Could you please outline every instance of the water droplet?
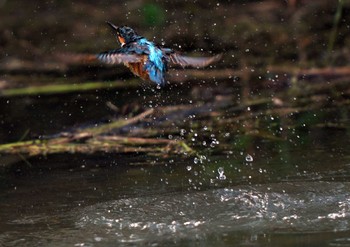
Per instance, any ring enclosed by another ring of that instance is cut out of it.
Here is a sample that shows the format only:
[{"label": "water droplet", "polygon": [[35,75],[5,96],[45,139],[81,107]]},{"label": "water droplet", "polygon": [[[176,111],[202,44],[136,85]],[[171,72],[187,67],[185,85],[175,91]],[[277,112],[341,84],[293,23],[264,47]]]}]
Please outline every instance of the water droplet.
[{"label": "water droplet", "polygon": [[185,168],[189,171],[193,170],[192,169],[192,166],[188,166]]},{"label": "water droplet", "polygon": [[247,154],[245,158],[246,161],[248,162],[252,162],[253,161],[253,157],[249,154]]},{"label": "water droplet", "polygon": [[181,129],[180,131],[180,135],[184,136],[183,135],[187,132],[186,131],[185,129]]},{"label": "water droplet", "polygon": [[218,171],[219,174],[218,179],[223,180],[227,179],[226,178],[226,176],[224,174],[224,168],[223,167],[219,167],[217,171]]},{"label": "water droplet", "polygon": [[202,161],[207,159],[207,157],[203,155],[200,156],[201,164],[202,162]]},{"label": "water droplet", "polygon": [[95,239],[94,240],[97,242],[103,241],[102,240],[102,238],[97,236],[93,238]]}]

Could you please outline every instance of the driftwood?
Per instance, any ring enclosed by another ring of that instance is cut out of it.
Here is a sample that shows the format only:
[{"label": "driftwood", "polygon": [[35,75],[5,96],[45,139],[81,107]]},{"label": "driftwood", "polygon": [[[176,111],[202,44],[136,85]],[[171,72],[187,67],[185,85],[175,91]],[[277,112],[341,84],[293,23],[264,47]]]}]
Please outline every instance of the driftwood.
[{"label": "driftwood", "polygon": [[77,92],[89,91],[99,89],[114,88],[118,89],[119,88],[125,89],[126,88],[132,88],[139,87],[139,81],[135,80],[133,80],[126,82],[122,81],[104,82],[92,82],[77,84],[59,84],[49,85],[33,86],[21,88],[5,88],[0,91],[0,96],[7,97],[11,97],[25,95],[34,95],[55,94],[59,94]]},{"label": "driftwood", "polygon": [[45,155],[57,153],[89,153],[102,152],[125,153],[144,153],[153,154],[180,153],[190,154],[194,152],[183,140],[176,140],[149,138],[117,136],[113,134],[109,135],[103,135],[114,130],[122,128],[126,126],[131,125],[143,120],[147,117],[154,113],[154,109],[149,109],[144,112],[130,119],[121,119],[105,124],[78,130],[72,133],[62,133],[55,137],[51,137],[44,139],[39,139],[6,144],[0,145],[0,153],[5,154],[19,154],[32,156],[39,155]]},{"label": "driftwood", "polygon": [[61,139],[56,139],[44,141],[40,140],[36,140],[0,145],[0,153],[5,154],[19,154],[32,156],[53,154],[58,153],[81,153],[88,154],[100,152],[121,153],[141,153],[156,154],[179,153],[193,153],[192,149],[187,146],[183,141],[169,140],[164,139],[140,138],[114,136],[109,137],[99,138],[91,138],[81,143],[70,142],[67,138]]}]

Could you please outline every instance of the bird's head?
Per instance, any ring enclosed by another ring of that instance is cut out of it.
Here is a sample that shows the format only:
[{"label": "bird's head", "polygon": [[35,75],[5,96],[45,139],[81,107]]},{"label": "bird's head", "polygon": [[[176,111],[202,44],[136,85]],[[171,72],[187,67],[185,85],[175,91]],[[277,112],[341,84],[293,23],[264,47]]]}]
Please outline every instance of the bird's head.
[{"label": "bird's head", "polygon": [[137,34],[133,29],[127,26],[118,27],[113,24],[109,22],[106,23],[116,32],[116,33],[118,40],[122,46],[131,42],[133,42],[141,38],[143,38]]}]

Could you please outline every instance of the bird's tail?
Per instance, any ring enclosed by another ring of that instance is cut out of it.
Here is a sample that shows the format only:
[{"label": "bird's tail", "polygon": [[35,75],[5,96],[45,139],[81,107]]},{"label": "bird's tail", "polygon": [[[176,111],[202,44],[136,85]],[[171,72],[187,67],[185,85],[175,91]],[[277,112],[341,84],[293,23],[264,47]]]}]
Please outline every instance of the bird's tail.
[{"label": "bird's tail", "polygon": [[146,64],[145,68],[148,73],[149,77],[149,79],[157,84],[157,85],[162,86],[165,84],[165,78],[164,80],[165,75],[165,71],[160,69],[152,63],[147,63],[149,64]]}]

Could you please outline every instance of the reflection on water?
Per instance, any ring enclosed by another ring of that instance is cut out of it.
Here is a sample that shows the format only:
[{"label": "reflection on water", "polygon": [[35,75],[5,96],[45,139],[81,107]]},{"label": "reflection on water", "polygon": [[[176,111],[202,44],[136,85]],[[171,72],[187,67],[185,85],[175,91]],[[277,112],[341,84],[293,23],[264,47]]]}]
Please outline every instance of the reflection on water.
[{"label": "reflection on water", "polygon": [[[293,145],[282,152],[273,151],[281,148],[279,143],[272,144],[268,142],[258,144],[261,149],[247,153],[238,151],[218,156],[207,155],[203,158],[183,160],[174,157],[164,159],[141,156],[133,157],[108,155],[84,156],[53,156],[29,160],[33,167],[27,168],[25,164],[14,166],[13,170],[1,174],[0,193],[0,246],[128,246],[132,245],[169,246],[175,245],[182,246],[233,246],[260,245],[279,246],[281,242],[286,246],[299,246],[304,243],[308,246],[349,246],[350,223],[350,152],[347,148],[348,140],[342,131],[327,131],[327,139],[315,139],[302,148]],[[49,161],[52,169],[44,168]]]}]

